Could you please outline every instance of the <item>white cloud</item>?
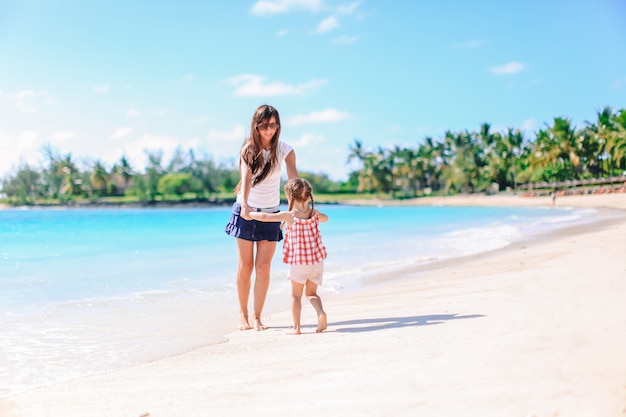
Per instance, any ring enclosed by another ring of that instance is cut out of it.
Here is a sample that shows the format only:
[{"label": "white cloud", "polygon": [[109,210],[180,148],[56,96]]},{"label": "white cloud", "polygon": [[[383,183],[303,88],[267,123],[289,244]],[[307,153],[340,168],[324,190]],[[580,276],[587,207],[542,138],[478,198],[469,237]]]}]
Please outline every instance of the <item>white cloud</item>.
[{"label": "white cloud", "polygon": [[122,127],[117,129],[112,133],[111,138],[114,139],[118,139],[129,136],[129,135],[133,133],[133,129],[129,127]]},{"label": "white cloud", "polygon": [[108,93],[110,90],[109,86],[93,86],[93,90],[97,93],[101,94]]},{"label": "white cloud", "polygon": [[46,90],[35,91],[31,90],[26,90],[14,94],[9,97],[9,101],[13,103],[20,110],[25,113],[36,113],[38,110],[37,103],[48,98],[48,94]]},{"label": "white cloud", "polygon": [[351,169],[346,163],[346,151],[348,148],[347,144],[343,145],[339,139],[331,139],[323,135],[311,133],[308,133],[304,133],[294,140],[290,139],[286,139],[290,145],[292,145],[298,157],[298,171],[303,172],[322,173],[327,175],[334,180],[346,180],[347,174]]},{"label": "white cloud", "polygon": [[330,16],[319,23],[318,27],[314,30],[314,33],[326,33],[336,29],[339,28],[339,24],[338,19],[334,16]]},{"label": "white cloud", "polygon": [[288,12],[296,10],[317,11],[322,7],[323,1],[321,0],[258,0],[253,6],[250,13],[257,15],[268,15]]},{"label": "white cloud", "polygon": [[284,29],[277,32],[276,36],[278,37],[282,37],[287,35],[290,32],[286,29]]},{"label": "white cloud", "polygon": [[495,66],[490,68],[490,72],[496,75],[508,75],[517,73],[522,71],[526,67],[522,63],[514,61],[500,66]]},{"label": "white cloud", "polygon": [[235,87],[234,93],[236,96],[257,97],[272,97],[286,95],[302,95],[319,88],[328,82],[323,79],[314,79],[302,84],[296,85],[290,85],[279,82],[267,82],[265,77],[254,74],[246,74],[233,77],[226,81]]},{"label": "white cloud", "polygon": [[296,149],[301,149],[307,147],[314,146],[324,142],[326,138],[322,135],[310,133],[303,133],[299,138],[294,141],[289,141],[290,145]]},{"label": "white cloud", "polygon": [[354,1],[356,2],[340,4],[337,8],[337,12],[343,14],[351,14],[359,7],[360,3],[360,1]]},{"label": "white cloud", "polygon": [[402,130],[400,126],[398,125],[391,125],[387,130],[388,133],[392,134],[396,134],[401,132]]},{"label": "white cloud", "polygon": [[13,134],[0,132],[0,177],[4,177],[13,169],[24,163],[28,164],[32,166],[37,166],[41,155],[39,151],[40,150],[41,142],[37,132],[30,130],[17,134]]},{"label": "white cloud", "polygon": [[[626,87],[626,77],[619,79],[612,84],[612,87],[615,89],[621,89],[625,87]],[[0,94],[1,96],[1,91]]]},{"label": "white cloud", "polygon": [[212,130],[208,132],[207,137],[210,141],[226,141],[230,142],[235,141],[239,143],[243,143],[246,135],[245,127],[241,125],[235,127],[230,131],[224,131]]},{"label": "white cloud", "polygon": [[210,130],[206,136],[208,141],[207,150],[210,154],[219,160],[225,160],[232,162],[237,159],[241,146],[246,137],[246,129],[243,125],[239,125],[228,131]]},{"label": "white cloud", "polygon": [[125,142],[121,150],[117,149],[119,155],[105,159],[111,163],[120,158],[122,154],[125,155],[135,170],[143,171],[147,165],[148,161],[146,152],[161,151],[163,156],[162,161],[163,165],[167,164],[170,160],[177,148],[181,147],[184,151],[197,148],[201,141],[197,138],[183,139],[150,133],[145,133],[137,139]]},{"label": "white cloud", "polygon": [[51,136],[52,140],[57,141],[66,141],[74,138],[78,136],[76,131],[67,130],[69,131],[64,131],[58,132],[54,134]]},{"label": "white cloud", "polygon": [[307,124],[318,123],[334,122],[348,119],[351,117],[349,113],[330,108],[320,111],[316,112],[312,112],[306,115],[295,116],[286,121],[288,125],[295,126]]},{"label": "white cloud", "polygon": [[535,130],[537,126],[537,121],[533,118],[529,118],[531,119],[524,120],[521,125],[521,129],[519,130],[526,131],[533,131]]},{"label": "white cloud", "polygon": [[422,139],[428,137],[435,137],[445,131],[445,129],[443,128],[437,128],[429,126],[420,126],[414,129],[415,132],[421,140]]},{"label": "white cloud", "polygon": [[342,45],[348,45],[356,43],[359,39],[359,37],[357,36],[351,36],[343,35],[333,40],[332,43]]},{"label": "white cloud", "polygon": [[131,108],[127,110],[126,115],[127,116],[132,118],[137,117],[140,113],[138,109],[134,108]]},{"label": "white cloud", "polygon": [[455,45],[455,47],[460,48],[478,48],[486,45],[489,43],[486,41],[473,39],[468,41],[462,42]]}]

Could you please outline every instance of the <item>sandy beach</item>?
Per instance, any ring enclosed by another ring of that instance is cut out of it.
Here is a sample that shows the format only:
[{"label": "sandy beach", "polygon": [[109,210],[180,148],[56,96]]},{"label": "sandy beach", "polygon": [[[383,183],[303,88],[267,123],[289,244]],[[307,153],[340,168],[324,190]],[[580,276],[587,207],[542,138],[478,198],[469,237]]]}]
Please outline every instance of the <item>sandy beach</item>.
[{"label": "sandy beach", "polygon": [[[39,388],[0,400],[0,417],[67,417],[106,416],[159,417],[226,416],[396,416],[599,417],[626,416],[626,194],[559,196],[555,205],[614,209],[613,220],[568,229],[471,259],[454,261],[428,271],[407,269],[401,278],[367,290],[324,300],[329,322],[327,331],[316,335],[314,311],[306,302],[303,309],[304,335],[287,335],[292,320],[288,311],[266,317],[267,331],[234,331],[226,336],[228,341],[138,366]],[[553,206],[549,198],[463,196],[465,197],[422,199],[401,204]]]}]

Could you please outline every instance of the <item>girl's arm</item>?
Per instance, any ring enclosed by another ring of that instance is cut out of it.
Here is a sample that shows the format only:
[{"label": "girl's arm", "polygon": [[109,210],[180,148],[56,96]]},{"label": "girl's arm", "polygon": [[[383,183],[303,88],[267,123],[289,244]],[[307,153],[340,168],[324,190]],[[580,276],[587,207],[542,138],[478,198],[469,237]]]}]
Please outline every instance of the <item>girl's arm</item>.
[{"label": "girl's arm", "polygon": [[318,217],[320,222],[327,222],[329,218],[327,214],[322,213],[316,209],[315,210],[315,211]]},{"label": "girl's arm", "polygon": [[265,222],[286,222],[290,225],[293,221],[293,217],[292,213],[288,211],[275,213],[271,213],[250,211],[249,215],[252,219]]}]

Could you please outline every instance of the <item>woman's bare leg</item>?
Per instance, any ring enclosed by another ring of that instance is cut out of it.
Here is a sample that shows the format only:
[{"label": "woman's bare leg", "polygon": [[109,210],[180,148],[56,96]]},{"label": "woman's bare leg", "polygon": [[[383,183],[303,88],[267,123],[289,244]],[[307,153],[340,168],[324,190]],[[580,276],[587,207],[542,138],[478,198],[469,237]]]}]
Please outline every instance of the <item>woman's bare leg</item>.
[{"label": "woman's bare leg", "polygon": [[294,329],[292,334],[301,334],[301,313],[302,307],[301,300],[303,293],[304,285],[291,280],[292,288],[292,316],[294,325]]},{"label": "woman's bare leg", "polygon": [[267,328],[261,321],[261,316],[268,291],[270,283],[270,269],[277,242],[273,241],[260,241],[256,243],[257,250],[255,262],[254,306],[255,316],[255,326],[256,330],[264,330]]},{"label": "woman's bare leg", "polygon": [[317,314],[318,320],[318,326],[316,330],[318,333],[326,330],[327,326],[327,317],[322,304],[321,298],[317,294],[317,284],[316,284],[309,280],[307,280],[305,294],[311,304],[314,308]]},{"label": "woman's bare leg", "polygon": [[238,256],[238,265],[236,283],[240,308],[240,330],[247,330],[251,329],[248,314],[248,302],[251,285],[251,278],[254,262],[254,242],[237,238]]}]

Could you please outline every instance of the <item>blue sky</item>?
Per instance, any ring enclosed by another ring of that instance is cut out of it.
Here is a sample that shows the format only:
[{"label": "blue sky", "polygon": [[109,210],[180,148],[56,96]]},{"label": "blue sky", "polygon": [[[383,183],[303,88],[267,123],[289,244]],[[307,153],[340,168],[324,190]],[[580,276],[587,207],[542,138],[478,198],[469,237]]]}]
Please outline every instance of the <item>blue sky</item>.
[{"label": "blue sky", "polygon": [[595,119],[596,111],[605,106],[626,109],[626,1],[617,0],[491,1],[273,0],[255,1],[61,0],[0,0],[0,178],[24,162],[35,164],[42,160],[42,144],[49,144],[61,154],[71,153],[76,161],[100,159],[109,167],[124,154],[139,171],[146,163],[145,150],[163,149],[165,163],[178,146],[212,158],[217,162],[233,161],[249,128],[251,114],[259,104],[270,103],[279,109],[283,126],[281,138],[295,147],[300,171],[325,173],[340,181],[355,167],[346,164],[349,147],[359,138],[367,148],[402,146],[417,147],[426,136],[441,137],[445,131],[478,130],[481,123],[488,122],[495,129],[520,128],[530,136],[558,116],[569,117],[578,128]]}]

